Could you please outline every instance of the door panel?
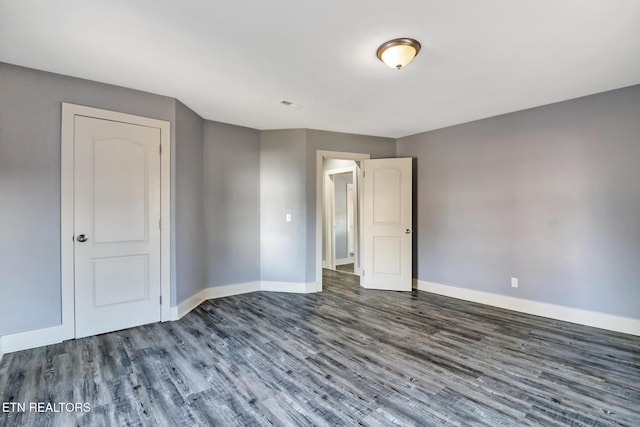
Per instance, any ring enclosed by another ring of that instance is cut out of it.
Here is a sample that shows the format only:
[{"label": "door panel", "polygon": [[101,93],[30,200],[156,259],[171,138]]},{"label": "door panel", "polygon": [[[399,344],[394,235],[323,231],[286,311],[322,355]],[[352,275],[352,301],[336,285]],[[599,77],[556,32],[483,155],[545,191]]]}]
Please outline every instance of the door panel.
[{"label": "door panel", "polygon": [[94,306],[99,307],[130,302],[145,301],[149,299],[149,257],[145,255],[123,257],[112,257],[92,260],[93,266],[93,278]]},{"label": "door panel", "polygon": [[382,236],[373,236],[373,275],[378,274],[397,275],[401,273],[402,269],[402,239],[398,237]]},{"label": "door panel", "polygon": [[[75,225],[75,282],[76,338],[160,321],[160,296],[160,156],[159,152],[160,130],[156,128],[81,116],[76,116],[74,125],[75,173]],[[86,235],[86,241],[82,242],[77,239],[80,234]]]},{"label": "door panel", "polygon": [[363,287],[374,289],[412,291],[412,158],[384,159],[367,160],[363,162],[364,178],[363,188],[364,210],[363,250],[362,254],[364,271],[361,282]]},{"label": "door panel", "polygon": [[147,206],[148,201],[146,196],[147,188],[148,168],[145,162],[145,147],[136,142],[119,139],[107,139],[94,142],[94,174],[95,178],[94,187],[94,234],[96,242],[107,243],[130,241],[146,241],[148,227]]},{"label": "door panel", "polygon": [[392,224],[396,224],[402,221],[401,190],[401,171],[397,169],[391,169],[377,168],[371,170],[372,180],[372,190],[371,194],[373,205],[373,225]]}]

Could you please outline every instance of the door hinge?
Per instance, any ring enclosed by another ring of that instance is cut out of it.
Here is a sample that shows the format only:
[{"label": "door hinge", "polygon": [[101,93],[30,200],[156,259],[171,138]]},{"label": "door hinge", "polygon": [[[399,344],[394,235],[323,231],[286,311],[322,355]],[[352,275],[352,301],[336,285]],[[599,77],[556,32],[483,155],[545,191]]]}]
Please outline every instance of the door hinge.
[{"label": "door hinge", "polygon": [[162,296],[159,297],[160,305],[162,305]]},{"label": "door hinge", "polygon": [[162,146],[160,143],[159,148],[159,154],[163,153],[162,152]]},{"label": "door hinge", "polygon": [[159,219],[159,229],[162,230],[162,221],[163,220]]}]

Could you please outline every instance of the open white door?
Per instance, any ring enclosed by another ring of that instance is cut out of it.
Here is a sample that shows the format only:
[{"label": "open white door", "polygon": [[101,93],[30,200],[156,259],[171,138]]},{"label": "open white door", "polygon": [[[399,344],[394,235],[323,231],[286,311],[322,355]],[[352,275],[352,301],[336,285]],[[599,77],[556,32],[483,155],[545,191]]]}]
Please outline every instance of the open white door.
[{"label": "open white door", "polygon": [[364,222],[362,255],[363,259],[363,273],[361,277],[361,284],[364,288],[387,290],[412,291],[412,158],[401,158],[399,159],[375,159],[362,162],[364,175],[363,190],[363,216]]}]

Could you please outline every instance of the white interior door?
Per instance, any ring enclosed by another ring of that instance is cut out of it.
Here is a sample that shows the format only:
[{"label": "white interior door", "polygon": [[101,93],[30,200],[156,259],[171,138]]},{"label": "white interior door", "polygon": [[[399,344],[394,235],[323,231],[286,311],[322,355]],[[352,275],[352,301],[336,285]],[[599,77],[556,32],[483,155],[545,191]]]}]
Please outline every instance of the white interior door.
[{"label": "white interior door", "polygon": [[74,229],[75,247],[74,251],[75,279],[75,334],[78,338],[159,321],[161,316],[160,287],[160,129],[127,123],[80,116],[76,116],[74,126]]},{"label": "white interior door", "polygon": [[412,291],[412,158],[401,158],[399,159],[377,159],[363,161],[364,180],[363,185],[363,219],[364,223],[363,238],[363,272],[360,284],[366,288],[387,290]]}]

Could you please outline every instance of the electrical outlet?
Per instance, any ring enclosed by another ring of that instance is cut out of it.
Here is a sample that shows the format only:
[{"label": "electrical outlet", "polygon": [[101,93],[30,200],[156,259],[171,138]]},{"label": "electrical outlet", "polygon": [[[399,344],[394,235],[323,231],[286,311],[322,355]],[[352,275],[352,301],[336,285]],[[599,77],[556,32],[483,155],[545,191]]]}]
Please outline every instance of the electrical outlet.
[{"label": "electrical outlet", "polygon": [[518,288],[518,278],[514,277],[512,277],[511,280],[511,286],[514,288]]},{"label": "electrical outlet", "polygon": [[292,220],[292,215],[289,213],[287,213],[285,218],[286,222],[291,222]]}]

